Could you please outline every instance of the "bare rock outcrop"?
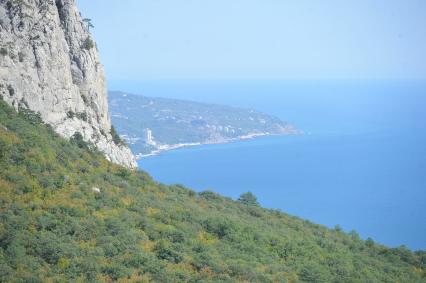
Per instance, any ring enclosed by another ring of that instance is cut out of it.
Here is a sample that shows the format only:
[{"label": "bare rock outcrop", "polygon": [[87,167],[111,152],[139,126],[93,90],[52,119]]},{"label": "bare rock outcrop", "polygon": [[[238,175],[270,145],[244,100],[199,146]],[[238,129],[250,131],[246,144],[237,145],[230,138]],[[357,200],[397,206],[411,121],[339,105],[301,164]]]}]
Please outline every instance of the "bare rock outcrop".
[{"label": "bare rock outcrop", "polygon": [[128,147],[115,142],[111,134],[111,126],[110,117],[108,112],[107,91],[103,67],[100,62],[96,45],[91,36],[87,22],[83,21],[74,0],[0,0],[0,94],[4,100],[13,106],[18,110],[22,107],[27,108],[40,113],[43,120],[52,126],[63,137],[69,138],[79,131],[85,140],[93,144],[111,161],[130,168],[136,167],[135,159]]}]

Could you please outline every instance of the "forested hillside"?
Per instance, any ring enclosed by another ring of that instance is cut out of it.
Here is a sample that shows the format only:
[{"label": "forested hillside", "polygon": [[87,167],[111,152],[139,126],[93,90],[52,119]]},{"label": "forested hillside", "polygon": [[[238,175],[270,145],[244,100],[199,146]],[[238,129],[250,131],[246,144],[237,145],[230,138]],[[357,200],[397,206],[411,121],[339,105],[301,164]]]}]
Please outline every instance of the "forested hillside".
[{"label": "forested hillside", "polygon": [[239,200],[232,200],[210,192],[197,193],[180,185],[167,186],[154,181],[144,172],[128,170],[108,162],[77,134],[69,142],[61,138],[50,128],[42,123],[38,115],[22,109],[19,114],[0,100],[0,282],[92,282],[117,281],[124,282],[381,282],[426,282],[425,272],[426,252],[412,252],[405,248],[387,248],[370,240],[364,241],[354,232],[347,234],[339,229],[329,229],[278,211],[261,208],[249,194]]},{"label": "forested hillside", "polygon": [[[290,124],[280,120],[280,119],[252,109],[245,109],[216,104],[203,103],[191,101],[166,98],[150,97],[115,91],[110,91],[109,96],[109,106],[113,123],[116,127],[119,134],[125,137],[133,153],[138,155],[153,154],[191,144],[199,144],[222,143],[265,135],[282,135],[301,134],[302,132]],[[148,129],[152,135],[150,140],[146,139]]]}]

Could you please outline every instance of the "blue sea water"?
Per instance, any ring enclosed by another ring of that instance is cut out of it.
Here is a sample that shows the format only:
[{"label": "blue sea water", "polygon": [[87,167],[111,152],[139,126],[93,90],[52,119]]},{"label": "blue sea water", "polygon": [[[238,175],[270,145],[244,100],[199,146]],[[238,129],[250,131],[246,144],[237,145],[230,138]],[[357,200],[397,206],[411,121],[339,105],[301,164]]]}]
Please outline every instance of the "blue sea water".
[{"label": "blue sea water", "polygon": [[363,238],[372,237],[375,241],[391,246],[406,245],[413,249],[426,249],[426,82],[276,82],[272,81],[256,82],[147,82],[140,84],[116,85],[121,89],[145,95],[180,98],[254,108],[276,116],[292,123],[307,133],[302,136],[283,136],[267,137],[221,145],[211,145],[182,149],[139,160],[140,168],[147,171],[156,179],[168,184],[179,183],[199,191],[208,189],[236,199],[243,192],[252,191],[264,207],[280,209],[288,213],[331,227],[338,224],[346,231],[357,230]]}]

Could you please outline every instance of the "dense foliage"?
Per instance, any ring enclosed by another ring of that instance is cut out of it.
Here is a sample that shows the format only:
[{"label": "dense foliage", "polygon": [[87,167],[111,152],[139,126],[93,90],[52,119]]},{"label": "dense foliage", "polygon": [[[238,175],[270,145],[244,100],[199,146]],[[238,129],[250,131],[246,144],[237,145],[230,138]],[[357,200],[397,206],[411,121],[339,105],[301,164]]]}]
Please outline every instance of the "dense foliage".
[{"label": "dense foliage", "polygon": [[78,133],[69,142],[57,136],[51,128],[41,123],[39,116],[23,110],[18,114],[0,100],[0,282],[91,282],[102,281],[139,282],[237,282],[425,282],[426,252],[412,252],[405,248],[388,248],[371,241],[362,241],[355,232],[347,234],[338,229],[332,230],[277,211],[264,209],[256,205],[254,196],[247,194],[237,202],[210,192],[196,193],[179,185],[167,186],[154,182],[145,172],[133,172],[110,163],[83,142]]}]

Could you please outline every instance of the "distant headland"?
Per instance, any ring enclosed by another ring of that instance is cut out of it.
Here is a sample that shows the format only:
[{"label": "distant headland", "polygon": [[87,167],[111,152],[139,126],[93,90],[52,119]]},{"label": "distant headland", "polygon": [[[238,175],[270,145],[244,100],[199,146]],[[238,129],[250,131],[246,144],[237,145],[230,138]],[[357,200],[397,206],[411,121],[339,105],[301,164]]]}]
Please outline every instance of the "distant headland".
[{"label": "distant headland", "polygon": [[244,109],[216,104],[211,104],[182,100],[148,97],[115,91],[111,91],[109,95],[109,101],[112,119],[113,123],[122,137],[129,145],[137,158],[154,155],[167,151],[185,147],[209,144],[227,143],[242,140],[251,139],[262,136],[277,135],[287,135],[302,134],[303,132],[292,125],[277,118],[252,109]]}]

